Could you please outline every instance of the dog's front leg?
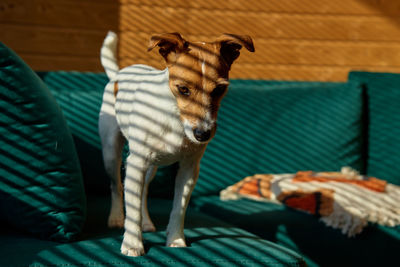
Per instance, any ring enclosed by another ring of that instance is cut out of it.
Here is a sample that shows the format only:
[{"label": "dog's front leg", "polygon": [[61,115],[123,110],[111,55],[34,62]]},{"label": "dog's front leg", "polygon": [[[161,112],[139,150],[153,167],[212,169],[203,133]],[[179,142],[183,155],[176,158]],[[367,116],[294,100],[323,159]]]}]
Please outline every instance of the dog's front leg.
[{"label": "dog's front leg", "polygon": [[166,245],[170,247],[186,247],[186,244],[184,234],[184,222],[186,210],[188,204],[190,199],[191,194],[196,183],[199,173],[199,169],[200,157],[195,157],[180,161],[180,167],[176,178],[173,205],[172,211],[170,215],[169,223],[167,229],[167,240]]},{"label": "dog's front leg", "polygon": [[141,211],[144,180],[148,168],[145,151],[139,149],[140,153],[132,151],[127,159],[127,167],[125,181],[124,185],[126,217],[125,218],[125,231],[123,241],[121,247],[121,252],[128,256],[140,256],[145,254],[142,238],[142,216]]}]

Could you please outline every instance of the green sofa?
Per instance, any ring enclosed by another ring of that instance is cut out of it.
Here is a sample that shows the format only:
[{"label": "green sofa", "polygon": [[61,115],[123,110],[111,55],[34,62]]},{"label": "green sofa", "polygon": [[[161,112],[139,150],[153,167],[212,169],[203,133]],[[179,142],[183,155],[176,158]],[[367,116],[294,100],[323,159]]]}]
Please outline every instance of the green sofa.
[{"label": "green sofa", "polygon": [[[384,266],[396,263],[400,244],[399,226],[394,228],[372,225],[356,238],[347,238],[337,230],[327,227],[315,217],[274,203],[255,202],[249,200],[221,201],[218,194],[221,190],[249,175],[257,173],[286,173],[300,170],[335,171],[345,165],[396,184],[400,183],[400,75],[357,72],[350,73],[349,82],[339,83],[232,80],[229,91],[221,105],[217,135],[210,143],[201,164],[200,176],[189,206],[185,222],[185,233],[189,248],[165,248],[165,230],[170,209],[177,164],[161,168],[150,186],[149,210],[158,232],[144,234],[146,256],[135,258],[123,256],[119,251],[123,230],[107,229],[106,224],[110,204],[109,182],[102,163],[100,142],[97,133],[97,118],[107,77],[102,73],[58,72],[41,72],[33,75],[14,54],[7,60],[0,61],[0,109],[4,115],[0,120],[0,225],[0,266],[245,266]],[[35,98],[25,99],[27,95],[34,95],[31,87],[40,87],[41,93]],[[40,121],[35,118],[48,109],[54,111]],[[50,134],[56,136],[44,142],[38,142]],[[32,153],[41,155],[40,149],[44,149],[48,154],[33,157]],[[5,47],[1,47],[0,54],[11,53]],[[28,135],[21,127],[33,128]],[[48,180],[64,181],[61,186]],[[9,79],[15,69],[22,70]],[[44,196],[44,188],[53,193]],[[31,166],[27,171],[23,166]]]}]

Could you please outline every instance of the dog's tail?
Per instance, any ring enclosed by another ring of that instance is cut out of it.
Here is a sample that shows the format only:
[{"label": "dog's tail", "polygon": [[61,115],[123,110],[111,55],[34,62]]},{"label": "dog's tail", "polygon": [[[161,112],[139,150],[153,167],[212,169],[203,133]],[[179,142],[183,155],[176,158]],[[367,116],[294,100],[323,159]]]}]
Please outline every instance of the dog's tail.
[{"label": "dog's tail", "polygon": [[115,32],[109,31],[103,42],[103,44],[101,50],[101,63],[104,68],[106,73],[109,78],[110,79],[111,79],[118,73],[119,69],[119,67],[117,63],[117,44],[118,38]]}]

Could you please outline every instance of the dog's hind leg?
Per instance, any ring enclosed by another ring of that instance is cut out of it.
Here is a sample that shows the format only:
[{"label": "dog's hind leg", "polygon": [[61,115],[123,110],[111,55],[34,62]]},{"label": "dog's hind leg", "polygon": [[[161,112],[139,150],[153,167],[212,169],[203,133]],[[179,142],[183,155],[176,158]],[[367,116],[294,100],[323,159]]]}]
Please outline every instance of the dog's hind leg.
[{"label": "dog's hind leg", "polygon": [[147,232],[154,232],[157,230],[156,229],[150,217],[148,210],[147,204],[148,188],[150,183],[153,179],[157,171],[157,166],[152,165],[148,170],[146,174],[144,188],[143,187],[142,204],[142,231]]},{"label": "dog's hind leg", "polygon": [[123,187],[121,177],[122,151],[125,143],[125,139],[120,131],[116,118],[112,115],[101,113],[99,119],[99,131],[101,139],[104,164],[107,173],[111,179],[111,207],[107,225],[111,228],[124,228],[124,216],[123,193]]}]

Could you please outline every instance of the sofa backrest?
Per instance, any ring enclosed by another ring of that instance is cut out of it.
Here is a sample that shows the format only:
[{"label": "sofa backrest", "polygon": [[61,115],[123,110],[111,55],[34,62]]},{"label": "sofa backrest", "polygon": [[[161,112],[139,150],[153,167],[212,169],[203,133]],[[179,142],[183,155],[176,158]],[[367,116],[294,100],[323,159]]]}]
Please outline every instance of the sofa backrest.
[{"label": "sofa backrest", "polygon": [[218,127],[216,137],[210,142],[201,163],[201,174],[193,195],[212,194],[218,194],[220,190],[238,181],[247,176],[259,173],[290,173],[302,170],[329,171],[338,171],[344,166],[350,166],[360,171],[364,171],[362,155],[363,146],[362,123],[362,90],[357,84],[349,83],[291,82],[253,81],[233,80],[226,96],[221,105],[218,120]]},{"label": "sofa backrest", "polygon": [[395,184],[400,185],[400,74],[388,73],[358,72],[351,72],[349,75],[349,81],[361,83],[366,93],[365,103],[367,112],[366,117],[366,122],[368,125],[368,130],[365,134],[368,141],[368,147],[366,151],[367,165],[367,171],[368,175],[383,179]]},{"label": "sofa backrest", "polygon": [[[220,190],[246,176],[258,173],[281,173],[302,170],[331,171],[339,170],[343,166],[349,166],[364,172],[362,153],[363,148],[362,121],[362,89],[355,83],[288,82],[258,81],[248,80],[232,80],[228,93],[221,105],[218,120],[218,128],[216,136],[210,143],[202,160],[199,180],[193,195],[217,194]],[[85,181],[86,190],[90,192],[109,193],[109,181],[103,166],[100,142],[97,132],[97,123],[104,87],[108,80],[103,73],[56,72],[38,73],[52,91],[63,110],[72,132],[78,152]],[[171,197],[173,193],[174,178],[178,165],[161,169],[152,183],[150,194],[154,196]]]}]

